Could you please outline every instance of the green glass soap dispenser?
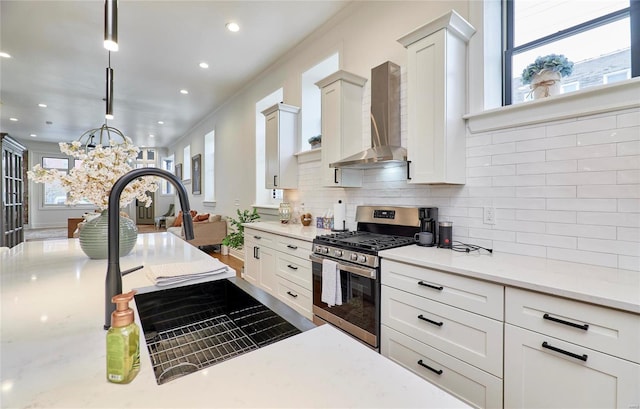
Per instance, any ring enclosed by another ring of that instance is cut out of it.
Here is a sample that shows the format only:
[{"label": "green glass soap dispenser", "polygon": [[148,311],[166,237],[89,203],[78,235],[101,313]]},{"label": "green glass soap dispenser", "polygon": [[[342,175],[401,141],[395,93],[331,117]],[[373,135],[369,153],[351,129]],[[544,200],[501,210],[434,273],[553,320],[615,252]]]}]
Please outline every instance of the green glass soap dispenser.
[{"label": "green glass soap dispenser", "polygon": [[108,331],[106,340],[107,352],[107,380],[110,382],[124,384],[131,382],[140,370],[140,350],[139,346],[140,332],[138,325],[134,321],[134,311],[129,307],[129,303],[133,298],[135,294],[135,290],[128,293],[117,295],[112,298],[112,302],[116,304],[116,310],[112,313],[111,320],[111,327]]}]

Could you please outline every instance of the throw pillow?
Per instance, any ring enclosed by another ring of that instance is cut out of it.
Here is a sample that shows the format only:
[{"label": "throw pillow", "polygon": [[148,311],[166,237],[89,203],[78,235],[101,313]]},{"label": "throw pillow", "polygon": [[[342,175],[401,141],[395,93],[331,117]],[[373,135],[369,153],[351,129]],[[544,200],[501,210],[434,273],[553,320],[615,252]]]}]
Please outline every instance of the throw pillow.
[{"label": "throw pillow", "polygon": [[181,211],[180,210],[174,222],[173,227],[180,227],[182,226],[183,212]]},{"label": "throw pillow", "polygon": [[196,217],[197,213],[198,214],[196,210],[190,210],[190,215],[192,219]]},{"label": "throw pillow", "polygon": [[209,219],[209,215],[208,213],[206,214],[200,214],[196,215],[194,219],[192,219],[196,222],[206,221]]}]

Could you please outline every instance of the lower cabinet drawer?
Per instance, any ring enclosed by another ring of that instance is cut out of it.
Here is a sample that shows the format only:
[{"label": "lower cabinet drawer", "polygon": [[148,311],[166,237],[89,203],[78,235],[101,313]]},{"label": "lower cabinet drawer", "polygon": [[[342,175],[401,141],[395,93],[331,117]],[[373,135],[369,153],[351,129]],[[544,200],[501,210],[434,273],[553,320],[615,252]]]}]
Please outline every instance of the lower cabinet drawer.
[{"label": "lower cabinet drawer", "polygon": [[277,290],[277,297],[309,319],[313,319],[312,306],[312,294],[310,290],[304,288],[281,277],[278,277]]},{"label": "lower cabinet drawer", "polygon": [[503,365],[503,322],[475,314],[383,285],[381,301],[381,322],[384,324],[456,358],[475,366],[498,377],[502,377]]},{"label": "lower cabinet drawer", "polygon": [[473,366],[459,360],[383,325],[381,329],[381,354],[396,362],[462,400],[472,406],[479,408],[501,408],[503,392],[502,380]]},{"label": "lower cabinet drawer", "polygon": [[505,408],[640,408],[640,365],[542,334],[507,324],[505,324],[505,353],[504,398]]},{"label": "lower cabinet drawer", "polygon": [[309,259],[304,259],[279,252],[277,253],[277,267],[276,274],[283,278],[311,291],[312,287],[312,265]]}]

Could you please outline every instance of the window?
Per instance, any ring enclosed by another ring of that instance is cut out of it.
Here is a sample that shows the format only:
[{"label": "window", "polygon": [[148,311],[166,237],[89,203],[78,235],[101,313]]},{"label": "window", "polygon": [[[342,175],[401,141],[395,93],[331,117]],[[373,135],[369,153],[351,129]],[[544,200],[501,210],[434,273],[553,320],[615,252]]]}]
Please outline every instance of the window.
[{"label": "window", "polygon": [[214,173],[215,147],[215,131],[212,130],[204,136],[204,169],[203,179],[204,195],[204,201],[209,202],[215,201],[215,177]]},{"label": "window", "polygon": [[629,69],[624,69],[626,70],[615,71],[617,72],[608,73],[603,75],[603,83],[607,84],[625,80],[630,78],[631,73]]},{"label": "window", "polygon": [[301,124],[301,143],[302,151],[311,148],[307,140],[311,137],[321,134],[321,94],[320,89],[314,84],[318,81],[325,78],[339,69],[339,53],[335,53],[303,73],[301,77],[302,97]]},{"label": "window", "polygon": [[183,173],[182,180],[190,180],[191,178],[191,160],[190,145],[187,145],[183,150]]},{"label": "window", "polygon": [[[170,156],[162,159],[161,164],[161,168],[169,172],[174,173],[174,155]],[[161,190],[162,194],[166,195],[170,195],[174,193],[174,187],[172,183],[163,178],[162,179],[161,186]]]},{"label": "window", "polygon": [[282,192],[265,188],[265,132],[265,117],[262,113],[262,111],[283,100],[283,89],[280,88],[256,103],[256,113],[255,111],[256,128],[256,204],[261,205],[276,205],[280,203],[282,198]]},{"label": "window", "polygon": [[565,83],[561,85],[562,93],[565,93],[575,91],[580,89],[579,85],[579,81],[572,81],[574,82]]},{"label": "window", "polygon": [[[506,17],[504,63],[505,78],[504,93],[504,104],[518,103],[527,100],[528,87],[523,87],[521,76],[524,68],[540,56],[551,54],[563,54],[574,63],[573,72],[568,76],[563,78],[563,92],[568,92],[604,84],[606,75],[628,70],[634,77],[640,75],[640,42],[631,42],[632,38],[640,38],[640,1],[632,0],[586,1],[578,0],[506,0],[504,4]],[[621,80],[616,77],[611,80]]]},{"label": "window", "polygon": [[[43,183],[43,206],[64,206],[67,198],[67,193],[59,182],[55,181],[50,183]],[[83,161],[76,159],[71,162],[69,158],[52,157],[46,156],[42,158],[42,168],[54,170],[53,169],[67,173],[71,170],[70,165],[72,162],[74,167],[79,167]],[[90,201],[82,200],[77,203],[79,205],[91,205]]]}]

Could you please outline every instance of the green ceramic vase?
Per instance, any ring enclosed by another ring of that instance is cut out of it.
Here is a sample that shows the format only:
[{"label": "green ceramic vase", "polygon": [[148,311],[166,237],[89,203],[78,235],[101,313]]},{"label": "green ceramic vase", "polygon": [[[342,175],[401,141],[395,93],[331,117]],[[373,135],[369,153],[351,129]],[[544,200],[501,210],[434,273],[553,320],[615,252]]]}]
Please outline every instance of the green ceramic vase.
[{"label": "green ceramic vase", "polygon": [[[79,239],[81,248],[86,255],[92,259],[106,259],[108,256],[107,230],[108,232],[108,211],[104,210],[101,215],[85,223],[79,234]],[[138,231],[134,221],[125,217],[119,217],[119,231],[120,235],[119,252],[120,258],[130,253],[136,243]]]}]

